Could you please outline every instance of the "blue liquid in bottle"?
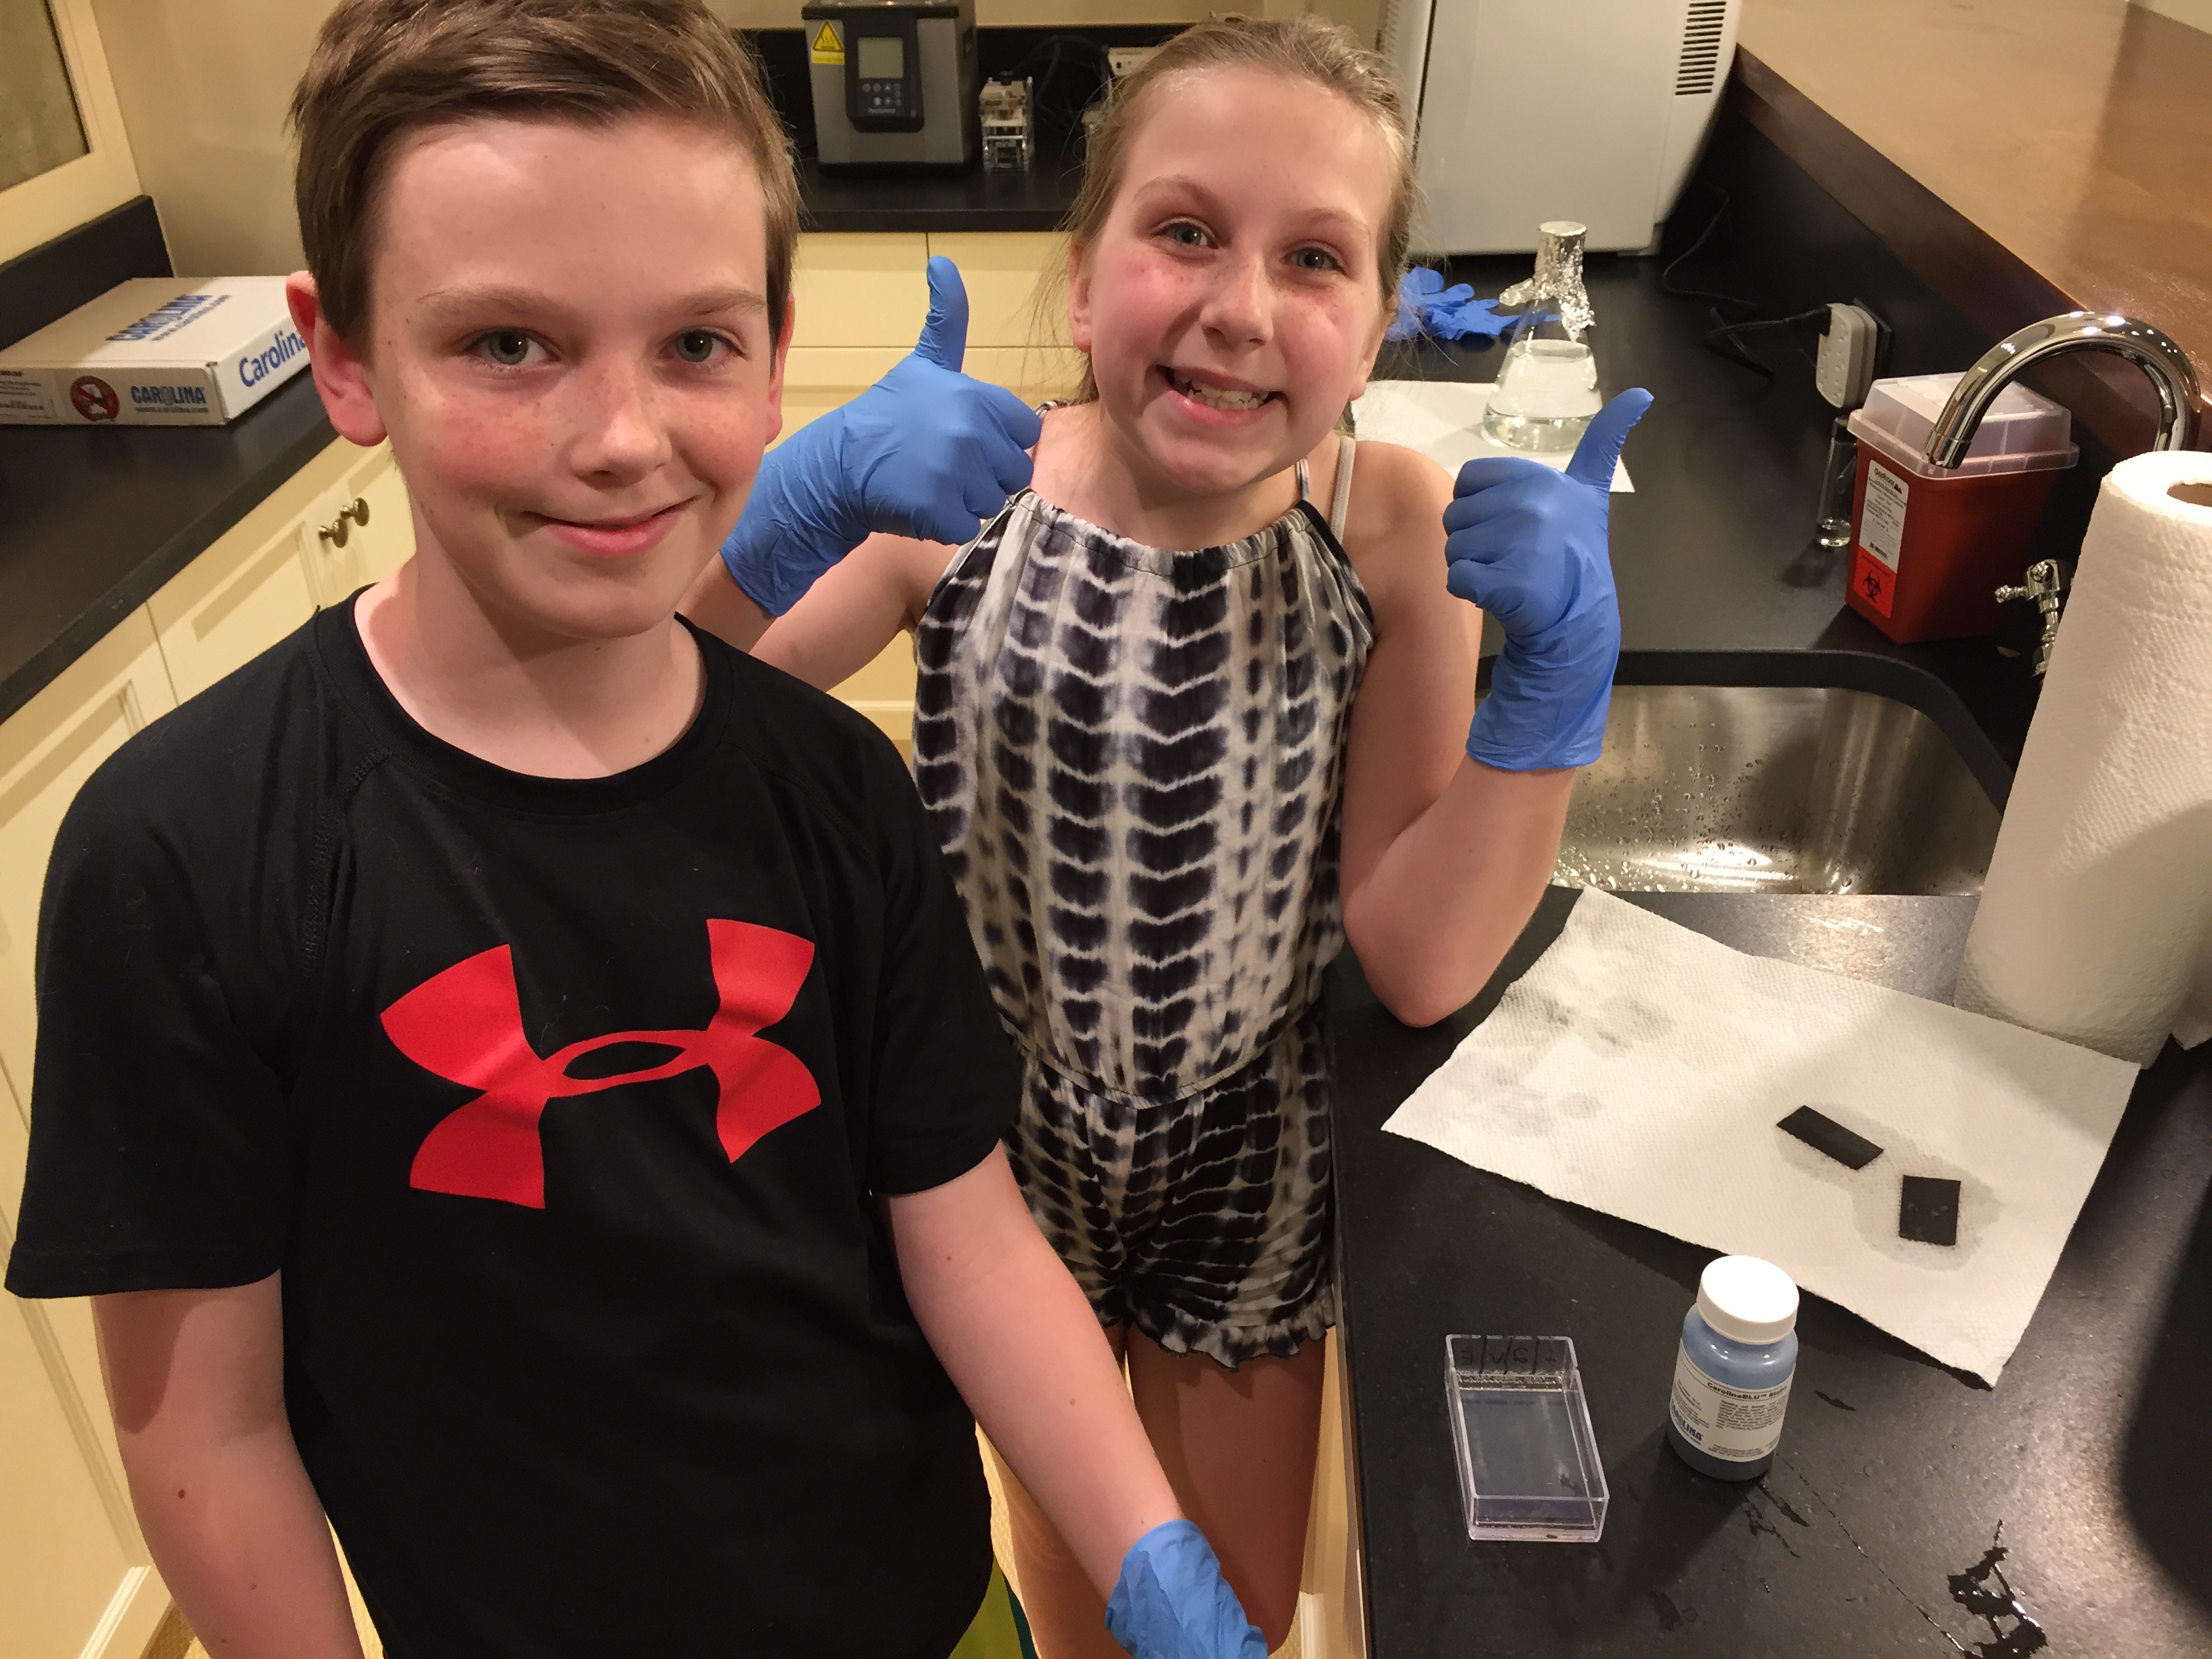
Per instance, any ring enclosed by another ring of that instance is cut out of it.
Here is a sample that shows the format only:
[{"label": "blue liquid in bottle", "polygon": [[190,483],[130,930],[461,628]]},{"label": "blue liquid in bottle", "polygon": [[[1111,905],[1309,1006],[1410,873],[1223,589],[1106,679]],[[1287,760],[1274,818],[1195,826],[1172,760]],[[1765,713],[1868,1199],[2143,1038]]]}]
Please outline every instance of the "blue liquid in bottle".
[{"label": "blue liquid in bottle", "polygon": [[1702,1276],[1697,1304],[1686,1315],[1670,1401],[1667,1434],[1674,1452],[1693,1468],[1718,1479],[1753,1480],[1770,1469],[1780,1436],[1800,1345],[1793,1331],[1799,1295],[1794,1284],[1778,1267],[1756,1258],[1731,1255],[1709,1263]]}]

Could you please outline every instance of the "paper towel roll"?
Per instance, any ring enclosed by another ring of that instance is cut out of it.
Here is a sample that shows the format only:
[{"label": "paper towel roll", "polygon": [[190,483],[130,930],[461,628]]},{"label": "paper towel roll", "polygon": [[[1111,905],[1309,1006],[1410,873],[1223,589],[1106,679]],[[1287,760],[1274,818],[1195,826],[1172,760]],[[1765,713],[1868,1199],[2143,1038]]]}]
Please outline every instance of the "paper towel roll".
[{"label": "paper towel roll", "polygon": [[1956,999],[1959,1006],[1996,1016],[2145,1066],[2172,1030],[2187,1044],[2212,1034],[2212,508],[2174,497],[2172,487],[2212,484],[2212,453],[2171,452],[2139,455],[2114,467],[2100,489],[1966,951]]}]

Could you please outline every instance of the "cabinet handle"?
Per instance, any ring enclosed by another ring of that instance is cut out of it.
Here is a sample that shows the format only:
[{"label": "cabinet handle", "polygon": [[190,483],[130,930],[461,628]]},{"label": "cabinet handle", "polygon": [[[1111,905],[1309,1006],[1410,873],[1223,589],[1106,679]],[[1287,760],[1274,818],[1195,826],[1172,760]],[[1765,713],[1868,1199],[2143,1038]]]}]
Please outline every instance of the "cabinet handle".
[{"label": "cabinet handle", "polygon": [[319,528],[317,532],[319,539],[331,547],[342,549],[348,544],[350,524],[366,527],[369,519],[369,507],[364,497],[357,497],[351,504],[343,508],[331,525]]}]

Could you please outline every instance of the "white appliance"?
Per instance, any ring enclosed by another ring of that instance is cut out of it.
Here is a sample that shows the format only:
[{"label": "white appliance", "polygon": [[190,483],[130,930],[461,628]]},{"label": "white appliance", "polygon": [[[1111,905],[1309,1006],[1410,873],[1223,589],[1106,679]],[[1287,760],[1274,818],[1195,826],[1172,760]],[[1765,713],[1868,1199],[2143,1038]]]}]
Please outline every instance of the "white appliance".
[{"label": "white appliance", "polygon": [[1381,45],[1415,112],[1418,169],[1428,213],[1415,238],[1424,251],[1437,254],[1533,252],[1539,222],[1570,219],[1587,225],[1589,250],[1641,251],[1651,248],[1698,157],[1734,58],[1741,0],[1386,0]]}]

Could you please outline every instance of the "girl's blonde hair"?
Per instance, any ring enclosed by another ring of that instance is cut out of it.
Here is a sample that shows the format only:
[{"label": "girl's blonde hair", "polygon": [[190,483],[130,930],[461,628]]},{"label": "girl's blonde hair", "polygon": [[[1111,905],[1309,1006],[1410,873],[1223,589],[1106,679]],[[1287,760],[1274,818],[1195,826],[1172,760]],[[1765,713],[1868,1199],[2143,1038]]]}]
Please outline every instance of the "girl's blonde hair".
[{"label": "girl's blonde hair", "polygon": [[[1090,144],[1081,186],[1062,228],[1073,246],[1089,246],[1102,233],[1122,186],[1128,147],[1158,90],[1170,81],[1204,70],[1229,68],[1255,69],[1323,87],[1343,96],[1371,118],[1389,155],[1393,178],[1376,254],[1382,301],[1391,302],[1407,258],[1418,196],[1409,119],[1403,95],[1380,55],[1362,46],[1348,29],[1316,15],[1276,20],[1222,18],[1199,22],[1164,43],[1141,67],[1114,83]],[[1065,270],[1040,289],[1037,309],[1058,308],[1057,331],[1065,327]],[[1076,401],[1091,401],[1097,396],[1095,380],[1086,361]]]}]

